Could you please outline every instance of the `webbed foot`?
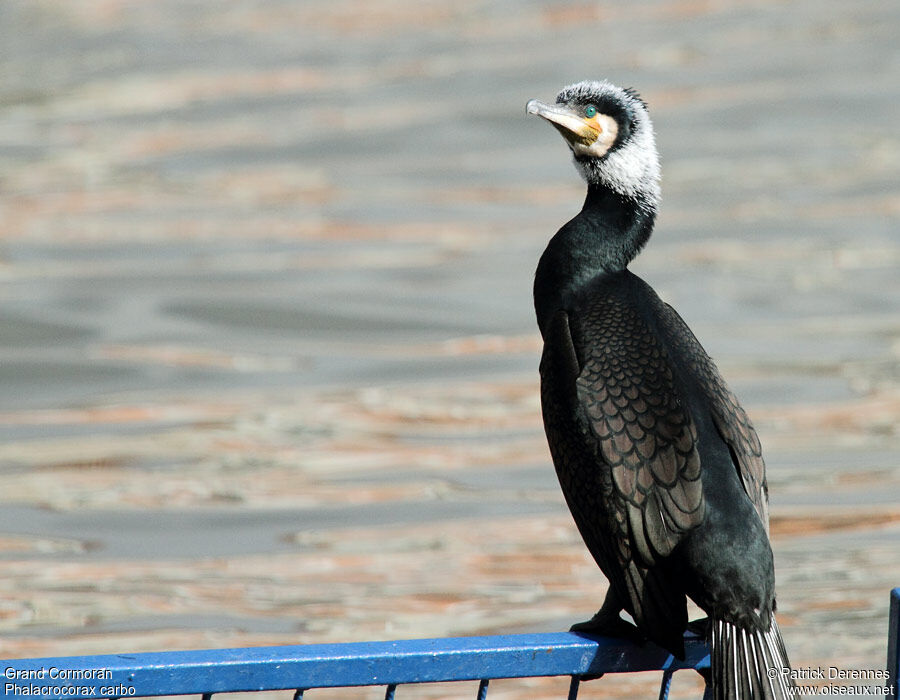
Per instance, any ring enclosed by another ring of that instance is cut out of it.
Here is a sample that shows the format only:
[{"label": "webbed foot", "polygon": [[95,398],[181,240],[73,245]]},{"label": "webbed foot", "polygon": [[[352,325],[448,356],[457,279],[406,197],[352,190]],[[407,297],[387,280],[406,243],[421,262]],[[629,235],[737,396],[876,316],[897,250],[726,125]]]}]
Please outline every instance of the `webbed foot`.
[{"label": "webbed foot", "polygon": [[[690,621],[687,626],[687,630],[693,633],[702,639],[707,639],[710,631],[710,618],[706,617]],[[704,679],[707,689],[712,688],[712,682],[711,669],[698,670],[698,672]]]},{"label": "webbed foot", "polygon": [[[609,606],[605,605],[589,620],[575,624],[570,627],[570,631],[587,634],[593,636],[607,636],[627,639],[637,644],[641,644],[646,640],[636,626],[619,617],[619,610],[614,610]],[[581,680],[586,681],[599,679],[604,674],[582,675]]]},{"label": "webbed foot", "polygon": [[570,631],[588,634],[595,636],[609,636],[627,639],[635,643],[640,644],[644,642],[646,638],[635,625],[621,618],[617,613],[613,614],[605,609],[601,609],[589,620],[574,624],[570,627]]},{"label": "webbed foot", "polygon": [[687,630],[701,638],[706,639],[709,633],[710,617],[706,617],[690,621],[687,626]]}]

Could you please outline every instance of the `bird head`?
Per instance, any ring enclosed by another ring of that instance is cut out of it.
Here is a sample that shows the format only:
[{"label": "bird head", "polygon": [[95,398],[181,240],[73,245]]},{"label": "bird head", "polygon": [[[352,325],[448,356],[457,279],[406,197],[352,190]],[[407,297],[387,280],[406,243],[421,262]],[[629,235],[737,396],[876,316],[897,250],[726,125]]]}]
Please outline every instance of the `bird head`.
[{"label": "bird head", "polygon": [[526,105],[526,113],[538,115],[552,124],[563,136],[572,151],[576,166],[588,184],[605,186],[621,195],[633,198],[643,205],[655,208],[659,199],[659,160],[656,148],[652,124],[645,104],[635,91],[618,87],[606,81],[584,81],[564,87],[557,96],[555,104],[548,104],[532,99]]}]

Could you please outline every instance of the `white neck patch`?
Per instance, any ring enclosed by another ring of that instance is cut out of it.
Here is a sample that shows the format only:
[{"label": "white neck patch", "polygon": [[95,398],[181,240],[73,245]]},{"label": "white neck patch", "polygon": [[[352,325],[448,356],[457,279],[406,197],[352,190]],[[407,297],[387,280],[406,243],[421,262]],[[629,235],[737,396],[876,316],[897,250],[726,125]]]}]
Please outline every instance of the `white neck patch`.
[{"label": "white neck patch", "polygon": [[630,133],[625,140],[603,156],[598,158],[575,157],[575,166],[588,183],[605,185],[617,193],[636,200],[643,208],[654,209],[658,206],[660,195],[660,167],[651,120],[644,104],[635,93],[618,87],[606,81],[585,81],[564,87],[557,97],[557,103],[590,102],[599,98],[620,103],[633,118]]}]

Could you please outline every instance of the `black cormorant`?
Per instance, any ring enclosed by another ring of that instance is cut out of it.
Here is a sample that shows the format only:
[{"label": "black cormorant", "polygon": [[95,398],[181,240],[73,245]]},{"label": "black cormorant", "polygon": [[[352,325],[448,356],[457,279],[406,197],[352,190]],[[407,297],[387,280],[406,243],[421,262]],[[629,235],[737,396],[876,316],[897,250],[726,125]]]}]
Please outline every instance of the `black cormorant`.
[{"label": "black cormorant", "polygon": [[525,110],[550,122],[563,136],[588,187],[582,211],[555,234],[540,259],[534,282],[534,303],[544,346],[540,367],[542,410],[547,438],[562,490],[586,545],[611,584],[601,610],[590,621],[573,626],[578,631],[615,634],[638,631],[619,617],[624,608],[633,618],[641,634],[683,658],[688,595],[710,616],[706,626],[712,651],[711,680],[716,698],[792,698],[789,663],[775,619],[774,566],[768,535],[768,493],[760,443],[747,415],[682,317],[627,267],[651,235],[660,197],[658,155],[647,107],[636,92],[601,81],[586,81],[563,88],[553,105],[531,100]]}]

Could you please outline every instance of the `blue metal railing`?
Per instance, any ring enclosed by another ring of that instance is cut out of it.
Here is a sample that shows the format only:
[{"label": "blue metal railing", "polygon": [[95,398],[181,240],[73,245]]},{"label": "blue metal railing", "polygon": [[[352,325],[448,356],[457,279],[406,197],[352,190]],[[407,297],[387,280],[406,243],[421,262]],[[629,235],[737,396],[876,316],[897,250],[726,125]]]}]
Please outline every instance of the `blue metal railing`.
[{"label": "blue metal railing", "polygon": [[[5,696],[90,700],[106,697],[134,697],[168,695],[200,695],[208,698],[215,693],[292,689],[295,700],[300,700],[307,689],[381,685],[386,687],[385,700],[393,700],[397,685],[446,681],[479,681],[477,700],[485,700],[492,679],[549,676],[570,676],[568,700],[576,699],[581,680],[603,674],[663,670],[659,699],[667,698],[674,670],[709,668],[709,652],[703,640],[690,633],[686,634],[686,659],[680,660],[651,643],[640,646],[621,639],[595,638],[573,633],[548,633],[515,635],[190,651],[0,660]],[[893,697],[900,696],[900,587],[891,590],[887,665]]]},{"label": "blue metal railing", "polygon": [[490,679],[547,676],[570,676],[569,699],[576,698],[581,679],[603,674],[663,670],[660,698],[666,698],[674,670],[709,668],[709,655],[704,641],[689,632],[686,636],[686,659],[680,660],[651,643],[639,646],[625,640],[610,638],[593,638],[574,633],[549,633],[494,636],[170,652],[1,660],[5,696],[80,699],[196,694],[208,697],[214,693],[272,690],[294,690],[297,700],[309,689],[377,685],[386,686],[386,700],[392,700],[397,685],[445,681],[479,681],[478,700],[486,698]]},{"label": "blue metal railing", "polygon": [[893,689],[892,696],[897,698],[900,693],[900,646],[898,646],[898,637],[900,637],[900,588],[894,588],[890,595],[890,605],[888,639],[887,669],[889,676],[889,686]]}]

